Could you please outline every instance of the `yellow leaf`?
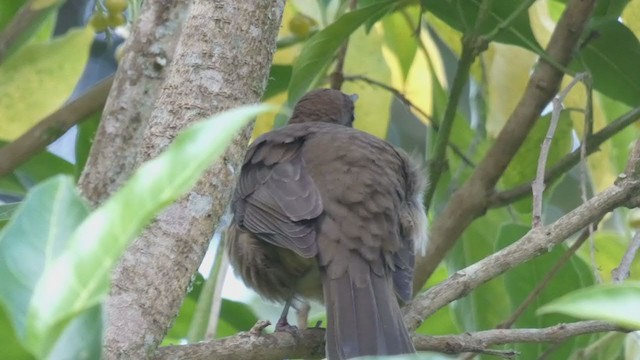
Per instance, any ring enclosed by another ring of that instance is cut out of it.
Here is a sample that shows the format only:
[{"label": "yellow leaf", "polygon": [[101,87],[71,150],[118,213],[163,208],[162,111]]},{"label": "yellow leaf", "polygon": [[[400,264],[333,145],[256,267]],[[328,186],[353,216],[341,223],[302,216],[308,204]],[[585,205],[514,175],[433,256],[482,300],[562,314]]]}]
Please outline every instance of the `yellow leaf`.
[{"label": "yellow leaf", "polygon": [[[601,191],[614,183],[617,173],[611,161],[612,149],[612,142],[608,141],[599,146],[599,151],[588,156],[588,163],[590,170],[591,180],[593,181],[596,193]],[[574,108],[585,109],[586,103],[586,90],[583,84],[579,83],[567,95],[563,103],[566,108]],[[601,103],[599,94],[593,91],[593,132],[597,132],[607,125],[607,119]],[[579,138],[583,136],[585,118],[583,114],[576,112],[571,112],[571,116],[574,128]],[[571,80],[571,77],[565,76],[562,83],[561,88],[565,88]]]},{"label": "yellow leaf", "polygon": [[539,44],[543,47],[546,47],[553,31],[556,25],[552,18],[551,18],[547,1],[535,1],[529,9],[528,13],[531,26],[534,36]]},{"label": "yellow leaf", "polygon": [[495,43],[491,43],[489,51],[489,56],[490,60],[485,62],[487,71],[486,76],[488,96],[488,102],[487,131],[490,136],[495,137],[500,131],[519,101],[529,80],[529,75],[536,58],[534,54],[521,48],[514,46]]},{"label": "yellow leaf", "polygon": [[636,37],[640,38],[640,0],[632,0],[624,9],[621,16],[623,22],[628,28],[632,30]]},{"label": "yellow leaf", "polygon": [[71,94],[83,71],[88,59],[90,47],[95,33],[88,27],[80,29],[70,30],[63,36],[46,43],[29,44],[21,48],[0,66],[0,139],[9,140],[14,139],[48,115],[59,108]]},{"label": "yellow leaf", "polygon": [[[349,41],[349,45],[345,61],[344,75],[362,75],[376,80],[386,84],[390,81],[391,73],[381,50],[384,39],[379,26],[375,26],[367,35],[362,27],[352,34]],[[354,127],[370,133],[381,138],[385,138],[388,130],[390,106],[392,95],[386,90],[359,82],[345,82],[341,90],[346,93],[356,93],[359,97],[356,106]]]}]

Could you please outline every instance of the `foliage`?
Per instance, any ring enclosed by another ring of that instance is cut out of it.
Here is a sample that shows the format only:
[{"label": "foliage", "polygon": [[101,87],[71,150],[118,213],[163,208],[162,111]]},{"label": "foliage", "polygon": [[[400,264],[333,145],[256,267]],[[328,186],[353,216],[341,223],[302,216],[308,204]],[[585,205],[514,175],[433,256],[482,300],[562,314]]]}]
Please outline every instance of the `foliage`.
[{"label": "foliage", "polygon": [[[562,0],[495,1],[483,22],[475,27],[483,0],[418,1],[362,0],[351,11],[346,0],[311,1],[287,1],[278,44],[263,101],[278,106],[290,106],[309,89],[327,85],[329,76],[335,71],[337,50],[349,39],[343,72],[343,91],[359,93],[355,126],[390,141],[422,159],[431,159],[462,50],[462,37],[476,31],[490,42],[469,69],[470,78],[461,93],[446,154],[447,166],[435,188],[429,216],[433,220],[484,157],[516,106],[536,65],[567,2]],[[285,123],[285,115],[264,114],[264,107],[251,107],[220,115],[186,130],[162,156],[144,165],[115,195],[96,210],[90,210],[74,187],[87,159],[99,116],[83,124],[75,144],[76,161],[69,162],[45,150],[0,179],[0,334],[10,342],[2,351],[12,358],[96,358],[100,352],[103,300],[108,289],[109,271],[132,239],[159,210],[189,188],[203,170],[225,147],[233,133],[253,115],[258,115],[254,137]],[[592,86],[578,85],[567,95],[546,168],[550,169],[581,145],[585,129],[598,132],[629,111],[640,107],[640,0],[600,0],[565,78],[564,87],[577,72],[589,72]],[[90,27],[79,27],[56,37],[50,36],[59,2],[54,1],[0,60],[0,139],[13,141],[67,101],[86,65],[94,33]],[[580,319],[601,319],[640,329],[637,311],[640,297],[637,283],[610,285],[610,272],[618,265],[635,229],[626,209],[617,209],[605,218],[593,235],[593,250],[584,245],[553,278],[513,325],[518,328],[539,328]],[[487,283],[427,319],[418,334],[446,334],[492,329],[507,319],[558,262],[572,242],[562,246]],[[640,134],[637,122],[618,131],[579,167],[568,169],[544,191],[544,222],[557,219],[611,183],[624,170],[630,145]],[[503,207],[492,209],[469,226],[425,288],[520,239],[531,227],[531,195]],[[515,188],[533,181],[540,149],[552,116],[547,108],[498,182],[497,192]],[[254,294],[249,293],[240,301],[223,300],[217,337],[248,330],[258,318],[277,318],[277,311],[264,307]],[[557,358],[569,358],[598,341],[606,346],[593,359],[623,358],[622,343],[630,360],[640,346],[637,334],[611,340],[595,335],[574,338],[551,350]],[[204,282],[200,274],[163,344],[176,344],[187,338]],[[23,2],[0,2],[0,32],[7,28]],[[552,346],[544,344],[512,345],[525,359],[542,357]],[[94,20],[111,14],[100,1]],[[631,280],[640,281],[638,261],[631,267]],[[112,13],[120,15],[127,5],[119,0]]]}]

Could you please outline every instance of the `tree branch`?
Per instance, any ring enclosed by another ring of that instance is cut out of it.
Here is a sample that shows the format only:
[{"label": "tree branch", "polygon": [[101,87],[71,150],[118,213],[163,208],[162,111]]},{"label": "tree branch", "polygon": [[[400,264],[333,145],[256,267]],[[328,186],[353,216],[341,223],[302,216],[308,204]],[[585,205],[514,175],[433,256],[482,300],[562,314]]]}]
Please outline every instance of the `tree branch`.
[{"label": "tree branch", "polygon": [[[344,81],[344,73],[343,75],[344,64],[348,47],[349,38],[347,38],[339,50],[337,56],[337,58],[334,72],[330,76],[330,88],[340,90]],[[357,0],[350,0],[349,5],[350,11],[354,10],[357,5]]]},{"label": "tree branch", "polygon": [[0,149],[0,177],[5,176],[43,150],[62,135],[74,125],[86,120],[91,114],[101,110],[104,105],[113,82],[113,76],[109,76],[79,97],[68,103],[41,121],[18,138]]},{"label": "tree branch", "polygon": [[54,1],[44,7],[35,0],[30,0],[23,5],[13,17],[10,22],[0,33],[0,65],[6,60],[8,53],[25,34],[27,29],[32,26],[44,15],[49,11],[52,6],[57,6],[59,1]]},{"label": "tree branch", "polygon": [[[325,357],[324,351],[325,331],[320,328],[310,328],[294,334],[287,332],[277,332],[269,334],[256,334],[245,332],[224,338],[195,344],[168,346],[159,348],[154,358],[156,360],[184,359],[197,360],[236,358],[250,360],[276,360],[288,358],[321,359]],[[581,321],[573,323],[562,324],[540,329],[497,329],[457,335],[429,336],[413,335],[412,339],[418,351],[434,351],[447,354],[457,354],[469,352],[492,355],[507,358],[514,358],[517,353],[511,350],[499,350],[489,349],[489,346],[515,343],[558,342],[579,335],[612,331],[625,332],[629,331],[616,325],[601,321]]]},{"label": "tree branch", "polygon": [[541,146],[540,154],[538,160],[536,175],[532,185],[533,204],[532,219],[532,227],[537,227],[542,225],[542,210],[543,194],[545,187],[544,181],[548,155],[550,150],[553,138],[560,118],[560,114],[562,110],[562,103],[572,88],[580,81],[584,78],[584,73],[580,73],[575,76],[567,87],[560,92],[552,101],[553,109],[549,127],[546,135]]},{"label": "tree branch", "polygon": [[[573,255],[589,237],[591,233],[590,227],[582,231],[574,243],[563,254],[549,271],[538,285],[529,293],[527,297],[509,317],[509,318],[497,326],[498,329],[506,329],[510,328],[544,289],[558,272],[570,259]],[[599,223],[600,219],[595,222],[595,224]]]},{"label": "tree branch", "polygon": [[637,171],[640,166],[640,140],[635,145],[629,160],[627,172],[613,185],[565,215],[552,224],[532,229],[518,241],[491,255],[459,271],[443,282],[418,295],[411,304],[405,308],[405,319],[409,328],[414,329],[418,328],[424,319],[449,303],[464,296],[480,285],[496,277],[510,269],[548,251],[581,229],[596,221],[608,212],[616,208],[630,203],[640,189],[640,182]]},{"label": "tree branch", "polygon": [[[452,195],[446,206],[434,222],[426,255],[418,257],[414,281],[414,289],[420,289],[451,247],[468,226],[478,217],[485,213],[489,204],[489,197],[499,179],[526,137],[541,112],[555,94],[564,74],[546,61],[542,59],[535,69],[520,102],[501,131],[493,145],[467,182]],[[592,11],[595,1],[571,0],[556,27],[547,48],[547,54],[558,63],[564,65],[568,64],[572,56]]]},{"label": "tree branch", "polygon": [[[240,132],[218,161],[213,164],[190,192],[162,212],[128,249],[113,272],[112,290],[106,305],[105,355],[108,359],[121,357],[145,359],[156,350],[179,310],[192,276],[196,271],[203,258],[216,225],[227,206],[251,130],[250,126]],[[227,109],[259,101],[266,85],[285,1],[258,0],[215,1],[205,0],[194,0],[190,5],[172,61],[137,150],[135,164],[143,163],[159,154],[181,130],[195,122]]]},{"label": "tree branch", "polygon": [[457,335],[435,336],[414,336],[413,339],[417,350],[432,350],[435,348],[442,352],[440,349],[446,349],[445,353],[452,354],[457,354],[467,352],[481,352],[478,350],[486,349],[490,346],[495,345],[518,343],[525,343],[560,342],[575,336],[586,334],[615,331],[622,332],[630,332],[618,326],[602,321],[581,321],[579,322],[562,324],[540,329],[498,329],[482,331]]},{"label": "tree branch", "polygon": [[430,165],[428,174],[429,178],[429,183],[425,195],[424,203],[427,214],[441,175],[445,168],[446,162],[446,149],[455,118],[459,101],[468,78],[471,66],[477,56],[486,49],[489,42],[480,35],[479,30],[489,13],[491,0],[483,0],[480,6],[474,28],[470,33],[463,35],[462,42],[462,52],[456,70],[444,114],[435,142],[433,153],[429,160]]},{"label": "tree branch", "polygon": [[[589,155],[598,150],[600,145],[627,127],[640,119],[640,107],[637,107],[618,118],[602,129],[594,134],[588,137],[585,143],[585,155]],[[489,208],[495,208],[505,206],[523,198],[531,194],[531,182],[520,185],[508,190],[493,193],[489,199]],[[545,183],[549,184],[571,169],[581,161],[581,149],[576,149],[557,162],[545,175]]]},{"label": "tree branch", "polygon": [[640,247],[640,231],[637,231],[629,243],[628,247],[620,262],[619,266],[612,270],[612,281],[615,283],[621,283],[629,277],[630,273],[630,268],[635,258],[636,254]]},{"label": "tree branch", "polygon": [[99,204],[121,186],[136,167],[136,154],[142,140],[144,130],[165,78],[167,66],[171,64],[174,52],[190,0],[173,1],[170,7],[161,2],[153,1],[144,1],[140,13],[133,27],[132,32],[124,46],[123,56],[119,64],[111,91],[104,107],[99,127],[96,133],[87,162],[79,180],[79,187],[85,197],[93,204]]}]

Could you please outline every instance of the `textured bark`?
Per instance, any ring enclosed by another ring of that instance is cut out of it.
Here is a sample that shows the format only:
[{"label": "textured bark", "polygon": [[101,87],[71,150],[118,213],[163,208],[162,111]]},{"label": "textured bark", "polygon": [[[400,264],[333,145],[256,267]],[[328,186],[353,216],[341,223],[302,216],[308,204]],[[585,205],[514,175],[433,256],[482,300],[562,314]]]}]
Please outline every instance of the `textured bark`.
[{"label": "textured bark", "polygon": [[[178,311],[191,278],[203,257],[213,230],[228,202],[236,170],[244,153],[251,128],[246,128],[235,140],[220,160],[210,168],[191,192],[164,211],[130,247],[113,273],[112,291],[107,303],[107,328],[105,334],[105,356],[110,359],[121,358],[143,359],[152,356]],[[266,83],[285,1],[247,0],[225,1],[195,0],[190,7],[174,56],[136,155],[135,165],[154,157],[168,145],[180,130],[194,122],[221,111],[241,105],[259,101]]]},{"label": "textured bark", "polygon": [[188,8],[189,0],[150,0],[143,3],[141,13],[125,46],[124,56],[120,62],[113,85],[103,112],[100,124],[84,171],[79,181],[79,186],[85,197],[95,204],[100,203],[112,193],[126,180],[137,165],[135,156],[142,140],[142,135],[165,78],[167,66],[171,61]]}]

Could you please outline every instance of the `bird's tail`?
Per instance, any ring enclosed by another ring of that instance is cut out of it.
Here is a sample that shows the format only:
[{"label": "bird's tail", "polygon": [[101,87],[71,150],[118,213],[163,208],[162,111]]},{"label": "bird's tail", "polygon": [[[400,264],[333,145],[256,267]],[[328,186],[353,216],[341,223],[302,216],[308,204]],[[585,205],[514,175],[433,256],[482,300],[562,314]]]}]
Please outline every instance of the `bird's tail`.
[{"label": "bird's tail", "polygon": [[327,356],[329,360],[347,359],[367,355],[391,355],[415,352],[390,280],[386,277],[374,273],[369,270],[368,274],[364,274],[360,271],[353,274],[353,269],[349,269],[340,277],[333,279],[327,276],[323,284],[324,288],[325,305],[327,309],[327,330],[326,334]]}]

